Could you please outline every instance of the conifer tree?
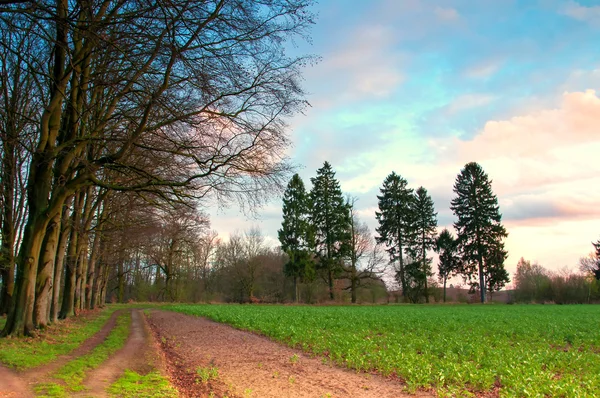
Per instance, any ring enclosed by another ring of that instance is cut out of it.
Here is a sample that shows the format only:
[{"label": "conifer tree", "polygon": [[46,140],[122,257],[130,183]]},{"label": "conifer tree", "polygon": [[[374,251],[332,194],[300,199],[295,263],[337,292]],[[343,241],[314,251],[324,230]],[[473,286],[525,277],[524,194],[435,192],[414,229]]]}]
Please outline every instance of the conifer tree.
[{"label": "conifer tree", "polygon": [[294,282],[294,301],[298,303],[298,279],[305,279],[312,280],[314,277],[314,267],[310,253],[311,246],[310,225],[309,218],[310,214],[309,198],[302,180],[298,174],[295,174],[288,184],[283,199],[283,207],[282,211],[283,215],[282,227],[278,232],[278,237],[283,251],[287,253],[289,259],[285,266],[284,271],[286,275],[292,277]]},{"label": "conifer tree", "polygon": [[456,179],[453,189],[457,196],[451,201],[451,208],[458,220],[453,224],[458,234],[458,246],[462,261],[462,273],[470,282],[472,288],[480,288],[481,302],[485,302],[486,284],[485,279],[493,267],[499,268],[492,272],[499,276],[499,269],[504,268],[503,262],[506,257],[503,240],[508,235],[502,223],[497,198],[492,190],[491,183],[487,175],[479,164],[472,162],[465,165]]},{"label": "conifer tree", "polygon": [[311,218],[315,242],[315,251],[318,258],[318,268],[324,271],[329,288],[330,299],[334,299],[333,281],[343,270],[343,262],[349,250],[349,242],[350,220],[349,209],[344,199],[339,183],[335,177],[335,173],[328,162],[325,162],[322,168],[317,170],[317,176],[311,179],[313,187],[310,193],[310,198],[312,207]]},{"label": "conifer tree", "polygon": [[410,246],[409,250],[411,255],[416,261],[422,272],[419,274],[424,278],[423,283],[426,302],[429,302],[429,295],[427,283],[427,277],[432,276],[431,267],[431,259],[427,257],[427,251],[433,249],[435,245],[437,222],[437,215],[432,199],[425,188],[421,186],[415,192],[411,210],[412,214],[412,226],[410,236]]},{"label": "conifer tree", "polygon": [[379,235],[377,239],[378,242],[386,245],[390,259],[390,263],[398,262],[397,273],[397,278],[401,285],[403,297],[406,297],[407,287],[406,272],[403,255],[404,250],[406,249],[413,229],[413,219],[411,209],[414,198],[412,189],[407,188],[407,180],[393,172],[387,176],[380,191],[381,195],[377,195],[379,210],[376,214],[379,226],[376,230]]},{"label": "conifer tree", "polygon": [[460,260],[457,251],[457,244],[456,240],[448,229],[444,228],[436,240],[435,251],[439,254],[438,273],[439,279],[443,280],[443,301],[446,302],[446,285],[448,277],[449,277],[457,273],[460,269]]}]

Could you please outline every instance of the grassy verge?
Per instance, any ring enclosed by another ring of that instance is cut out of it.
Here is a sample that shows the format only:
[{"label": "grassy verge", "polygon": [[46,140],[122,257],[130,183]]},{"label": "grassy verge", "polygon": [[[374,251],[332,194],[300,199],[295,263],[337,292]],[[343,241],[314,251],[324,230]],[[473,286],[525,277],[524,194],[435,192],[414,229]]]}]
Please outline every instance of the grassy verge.
[{"label": "grassy verge", "polygon": [[0,363],[21,370],[31,368],[45,364],[55,360],[58,356],[66,354],[78,347],[86,340],[99,331],[114,311],[121,307],[109,306],[100,311],[91,313],[77,317],[70,318],[52,325],[35,337],[21,338],[0,338]]},{"label": "grassy verge", "polygon": [[163,397],[170,398],[174,398],[178,397],[177,391],[169,382],[169,381],[158,372],[152,372],[143,376],[130,370],[126,370],[123,376],[114,383],[108,390],[111,397],[134,398],[159,398]]},{"label": "grassy verge", "polygon": [[355,306],[322,307],[293,306],[183,305],[174,305],[165,309],[206,317],[243,329],[259,332],[275,340],[324,356],[327,360],[342,366],[368,372],[372,371],[404,381],[409,391],[434,388],[440,396],[476,396],[495,392],[504,397],[541,396],[573,397],[596,396],[600,390],[600,333],[598,326],[600,306],[485,305],[437,306]]},{"label": "grassy verge", "polygon": [[49,383],[36,386],[36,395],[44,397],[61,397],[68,396],[66,392],[73,391],[80,391],[84,388],[82,384],[85,377],[86,373],[95,368],[105,361],[115,352],[123,346],[128,336],[131,320],[130,313],[124,313],[119,316],[115,327],[104,342],[96,347],[88,354],[80,357],[68,363],[57,371],[52,377],[63,381],[64,385],[56,383]]}]

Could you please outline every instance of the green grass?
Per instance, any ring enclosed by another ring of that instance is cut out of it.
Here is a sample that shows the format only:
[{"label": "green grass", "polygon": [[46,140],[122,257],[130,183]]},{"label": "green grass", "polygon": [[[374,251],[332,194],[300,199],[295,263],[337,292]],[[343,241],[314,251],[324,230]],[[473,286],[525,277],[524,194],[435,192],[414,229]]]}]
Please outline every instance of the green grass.
[{"label": "green grass", "polygon": [[470,396],[499,389],[500,397],[540,396],[565,397],[596,397],[600,388],[600,306],[512,305],[374,306],[318,307],[294,306],[180,305],[164,308],[207,318],[243,329],[258,332],[278,341],[327,357],[336,364],[361,371],[375,371],[385,376],[395,377],[405,382],[409,391],[432,388],[441,396]]},{"label": "green grass", "polygon": [[77,358],[60,368],[52,377],[63,381],[65,385],[54,383],[48,383],[36,386],[36,395],[46,397],[59,397],[68,396],[67,391],[80,391],[85,388],[82,384],[87,372],[97,367],[111,356],[115,352],[123,346],[128,336],[131,319],[129,311],[119,315],[115,328],[111,332],[103,343],[95,347],[90,353]]},{"label": "green grass", "polygon": [[97,313],[79,317],[74,317],[50,326],[36,337],[20,338],[0,338],[0,363],[21,370],[39,366],[51,362],[61,355],[67,354],[79,346],[86,340],[99,331],[114,311],[120,308],[115,306],[110,306]]},{"label": "green grass", "polygon": [[158,372],[152,372],[143,376],[130,370],[126,370],[123,376],[117,380],[114,384],[109,387],[108,392],[111,397],[138,398],[159,398],[163,397],[170,398],[174,398],[178,397],[177,390],[170,385],[169,381]]}]

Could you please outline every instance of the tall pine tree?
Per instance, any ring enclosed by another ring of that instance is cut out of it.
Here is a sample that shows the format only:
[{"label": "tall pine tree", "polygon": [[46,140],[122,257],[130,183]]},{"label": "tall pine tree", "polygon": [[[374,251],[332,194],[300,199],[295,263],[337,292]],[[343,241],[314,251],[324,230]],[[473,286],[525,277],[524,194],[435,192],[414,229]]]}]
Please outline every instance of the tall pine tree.
[{"label": "tall pine tree", "polygon": [[406,297],[407,287],[406,272],[403,253],[407,246],[413,227],[413,219],[411,210],[413,198],[413,191],[407,187],[407,180],[393,172],[387,176],[380,191],[381,195],[377,195],[379,211],[375,213],[379,226],[376,230],[379,235],[377,239],[378,242],[386,245],[388,253],[390,257],[390,263],[394,263],[398,262],[397,274],[402,290],[403,297]]},{"label": "tall pine tree", "polygon": [[334,291],[333,280],[343,271],[343,262],[349,250],[349,242],[350,220],[349,209],[343,197],[339,183],[335,177],[335,173],[328,162],[325,162],[322,168],[317,170],[317,176],[311,179],[313,186],[310,196],[312,206],[311,221],[314,232],[316,254],[319,260],[318,267],[324,272],[329,288],[330,299],[334,300]]},{"label": "tall pine tree", "polygon": [[294,282],[294,301],[298,303],[298,280],[305,279],[310,280],[314,278],[314,267],[310,253],[311,247],[310,218],[310,211],[309,198],[302,180],[296,173],[288,184],[283,199],[283,207],[282,211],[283,215],[282,227],[278,232],[278,237],[283,251],[287,253],[289,259],[285,266],[284,271],[286,275],[292,277]]},{"label": "tall pine tree", "polygon": [[457,196],[451,201],[451,209],[457,218],[454,227],[457,232],[458,247],[462,258],[462,273],[470,280],[472,288],[480,288],[481,302],[485,302],[486,284],[486,277],[494,267],[498,269],[493,270],[494,275],[499,275],[499,269],[504,268],[503,262],[506,257],[503,240],[508,235],[502,223],[497,199],[492,190],[491,183],[487,175],[479,164],[472,162],[465,165],[456,179],[453,190]]},{"label": "tall pine tree", "polygon": [[423,281],[425,298],[427,303],[429,302],[429,295],[427,283],[427,277],[432,275],[431,266],[432,259],[427,258],[427,251],[433,249],[435,245],[437,222],[437,215],[432,199],[425,188],[421,186],[416,190],[411,210],[413,219],[410,237],[410,247],[409,251],[412,257],[416,260],[422,271],[420,275],[425,278]]}]

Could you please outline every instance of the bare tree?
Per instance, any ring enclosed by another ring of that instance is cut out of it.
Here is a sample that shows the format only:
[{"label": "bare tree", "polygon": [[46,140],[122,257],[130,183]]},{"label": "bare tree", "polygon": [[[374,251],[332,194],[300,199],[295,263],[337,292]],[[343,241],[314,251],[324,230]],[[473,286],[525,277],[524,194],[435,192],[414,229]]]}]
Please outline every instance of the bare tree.
[{"label": "bare tree", "polygon": [[375,241],[366,223],[360,221],[357,215],[355,206],[356,198],[347,197],[347,204],[350,214],[350,228],[349,261],[349,265],[344,266],[344,270],[348,275],[350,282],[351,302],[356,304],[357,298],[357,291],[362,281],[366,279],[374,279],[379,278],[385,270],[385,260],[381,248]]},{"label": "bare tree", "polygon": [[[40,257],[49,226],[54,237],[65,200],[91,184],[115,191],[136,191],[165,200],[213,196],[222,201],[236,199],[252,205],[264,201],[264,193],[280,189],[289,168],[283,153],[289,142],[285,133],[285,118],[302,109],[305,104],[298,82],[301,67],[311,58],[285,56],[284,46],[287,39],[304,35],[313,20],[308,8],[312,0],[272,0],[259,4],[251,0],[167,1],[76,1],[59,0],[55,2],[11,3],[0,8],[0,29],[15,32],[28,24],[35,51],[26,52],[22,61],[43,94],[37,112],[37,133],[27,179],[27,217],[18,262],[18,282],[14,295],[14,305],[2,334],[27,335],[38,325],[33,316],[34,301],[45,302],[50,289],[44,284],[36,286],[39,264],[43,264],[42,275],[50,275]],[[0,46],[12,52],[18,51],[12,42],[2,40]],[[76,258],[78,270],[85,270],[85,260]]]}]

